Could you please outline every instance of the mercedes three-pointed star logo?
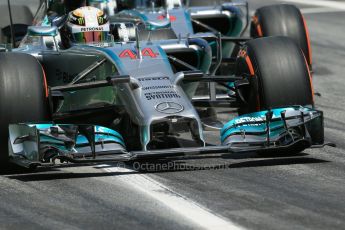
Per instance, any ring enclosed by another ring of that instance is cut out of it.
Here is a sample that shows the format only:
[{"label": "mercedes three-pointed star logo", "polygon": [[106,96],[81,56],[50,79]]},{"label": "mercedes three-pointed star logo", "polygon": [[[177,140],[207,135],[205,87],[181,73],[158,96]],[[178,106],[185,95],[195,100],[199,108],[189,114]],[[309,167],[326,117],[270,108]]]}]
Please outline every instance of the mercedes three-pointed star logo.
[{"label": "mercedes three-pointed star logo", "polygon": [[155,109],[159,112],[167,114],[173,114],[181,112],[184,110],[184,107],[181,105],[177,103],[173,102],[164,102],[157,104],[155,107]]}]

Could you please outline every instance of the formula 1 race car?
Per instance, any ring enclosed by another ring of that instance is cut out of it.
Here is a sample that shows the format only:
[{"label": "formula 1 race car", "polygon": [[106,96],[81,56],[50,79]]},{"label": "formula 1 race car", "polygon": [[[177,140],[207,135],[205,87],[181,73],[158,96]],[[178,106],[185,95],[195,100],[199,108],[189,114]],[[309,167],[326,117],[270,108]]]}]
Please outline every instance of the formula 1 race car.
[{"label": "formula 1 race car", "polygon": [[[62,49],[56,37],[63,36],[55,26],[33,26],[28,28],[28,35],[19,49],[0,53],[0,101],[1,161],[9,161],[29,168],[67,162],[77,163],[88,162],[123,161],[181,156],[192,154],[204,154],[246,152],[288,152],[301,151],[310,147],[322,147],[324,142],[322,112],[314,109],[313,89],[308,64],[299,46],[290,38],[281,36],[253,39],[241,44],[236,63],[236,74],[226,76],[207,74],[195,67],[208,63],[212,58],[211,47],[205,38],[219,42],[222,38],[213,36],[140,41],[139,34],[151,32],[150,28],[142,28],[141,33],[135,25],[134,31],[130,30],[122,22],[111,27],[109,39],[91,43],[75,44],[70,47]],[[183,88],[194,82],[213,82],[221,84],[231,82],[231,89],[234,93],[228,101],[228,106],[238,108],[239,116],[225,124],[220,133],[221,145],[217,146],[205,141],[202,121],[190,98]],[[73,38],[80,36],[85,41],[90,37],[102,38],[106,23],[100,12],[88,7],[72,13],[69,19],[80,23],[72,27],[72,32],[78,31]],[[89,17],[95,11],[95,21],[100,25],[89,27],[75,15]],[[217,63],[221,63],[221,46],[217,46]],[[135,41],[128,40],[128,32],[134,32]],[[181,60],[177,57],[198,56],[197,60],[192,58]],[[181,135],[191,140],[187,143],[179,140]],[[236,38],[226,40],[237,42]],[[215,65],[214,74],[219,65]],[[35,21],[43,21],[42,17]]]}]

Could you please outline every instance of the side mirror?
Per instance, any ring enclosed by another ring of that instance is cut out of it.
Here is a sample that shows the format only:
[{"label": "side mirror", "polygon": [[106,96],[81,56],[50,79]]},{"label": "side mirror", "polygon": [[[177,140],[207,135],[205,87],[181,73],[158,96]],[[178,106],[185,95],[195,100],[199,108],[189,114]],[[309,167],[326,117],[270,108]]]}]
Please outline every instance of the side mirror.
[{"label": "side mirror", "polygon": [[[56,37],[58,34],[58,28],[55,26],[29,26],[28,29],[28,36],[32,36],[41,37],[42,43],[43,45],[47,47],[47,40],[50,40],[52,45],[51,47],[55,46],[55,50],[59,52],[59,47],[57,42]],[[47,39],[43,38],[45,37],[49,37]]]},{"label": "side mirror", "polygon": [[28,35],[31,36],[45,36],[54,37],[58,35],[58,30],[56,26],[51,26],[53,27],[47,26],[29,26],[28,29]]}]

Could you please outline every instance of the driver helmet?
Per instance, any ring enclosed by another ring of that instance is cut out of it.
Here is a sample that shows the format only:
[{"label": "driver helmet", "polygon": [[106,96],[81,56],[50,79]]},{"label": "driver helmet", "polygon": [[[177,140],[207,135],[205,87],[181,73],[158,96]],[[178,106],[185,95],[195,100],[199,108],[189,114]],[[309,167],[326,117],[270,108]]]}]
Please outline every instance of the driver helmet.
[{"label": "driver helmet", "polygon": [[75,10],[69,13],[65,27],[67,31],[70,43],[74,44],[78,44],[99,43],[107,41],[110,30],[110,25],[106,15],[102,10],[89,6],[85,6],[87,7],[82,7]]}]

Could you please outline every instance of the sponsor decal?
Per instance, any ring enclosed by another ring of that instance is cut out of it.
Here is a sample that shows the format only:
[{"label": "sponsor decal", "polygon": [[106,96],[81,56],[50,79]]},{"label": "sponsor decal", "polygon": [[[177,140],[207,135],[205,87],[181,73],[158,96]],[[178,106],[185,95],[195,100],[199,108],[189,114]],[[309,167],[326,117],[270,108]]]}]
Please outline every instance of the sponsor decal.
[{"label": "sponsor decal", "polygon": [[[120,58],[124,58],[137,59],[138,57],[136,51],[130,50],[131,49],[127,49],[123,51],[122,51],[119,56]],[[141,53],[143,57],[157,58],[159,55],[159,53],[155,53],[151,48],[145,48],[141,50]]]},{"label": "sponsor decal", "polygon": [[81,27],[81,32],[85,32],[96,31],[104,31],[104,28],[102,27],[83,27],[82,29]]},{"label": "sponsor decal", "polygon": [[63,71],[59,69],[55,69],[56,75],[58,82],[62,82],[66,84],[71,82],[74,78],[77,75],[75,74],[71,74],[67,72]]},{"label": "sponsor decal", "polygon": [[78,18],[77,21],[78,19],[78,24],[81,25],[85,25],[85,21],[84,18]]},{"label": "sponsor decal", "polygon": [[177,103],[173,102],[164,102],[157,104],[155,107],[155,109],[159,112],[167,114],[173,114],[181,112],[184,110],[184,107],[181,105]]},{"label": "sponsor decal", "polygon": [[[244,123],[253,122],[263,122],[265,119],[261,117],[241,117],[243,118],[239,118],[235,120],[235,124],[238,125],[240,125]],[[242,126],[259,126],[263,124],[261,124],[245,124]]]},{"label": "sponsor decal", "polygon": [[143,87],[142,90],[149,90],[164,89],[173,89],[174,87],[170,85],[166,85],[168,86],[157,86]]},{"label": "sponsor decal", "polygon": [[165,80],[169,80],[169,77],[147,77],[145,78],[139,78],[138,80],[142,82],[146,81],[150,81]]},{"label": "sponsor decal", "polygon": [[104,17],[98,17],[98,22],[100,25],[104,24]]},{"label": "sponsor decal", "polygon": [[149,100],[162,99],[166,99],[181,98],[181,97],[176,91],[172,90],[173,91],[166,91],[156,92],[146,93],[144,94],[146,99]]}]

